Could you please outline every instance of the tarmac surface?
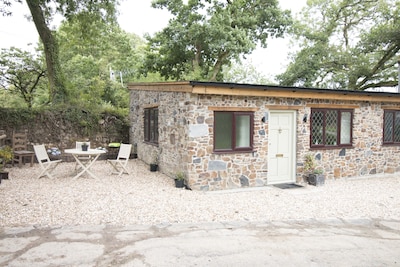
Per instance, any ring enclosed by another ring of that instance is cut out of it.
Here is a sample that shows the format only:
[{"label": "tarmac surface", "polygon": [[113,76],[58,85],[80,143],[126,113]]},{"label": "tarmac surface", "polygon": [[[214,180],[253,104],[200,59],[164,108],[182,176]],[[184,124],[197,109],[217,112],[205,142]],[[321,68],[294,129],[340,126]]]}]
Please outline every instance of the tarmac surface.
[{"label": "tarmac surface", "polygon": [[119,226],[108,225],[64,226],[46,228],[33,226],[21,227],[0,228],[0,266],[175,266],[348,266],[400,266],[400,221],[376,219],[347,219],[333,218],[321,220],[316,219],[304,220],[258,222],[237,222],[190,224],[174,224]]}]

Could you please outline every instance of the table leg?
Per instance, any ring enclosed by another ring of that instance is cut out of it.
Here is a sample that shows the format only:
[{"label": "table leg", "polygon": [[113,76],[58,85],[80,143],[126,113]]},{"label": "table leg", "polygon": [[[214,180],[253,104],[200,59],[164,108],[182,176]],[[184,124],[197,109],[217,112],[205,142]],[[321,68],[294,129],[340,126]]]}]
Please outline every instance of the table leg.
[{"label": "table leg", "polygon": [[90,168],[98,158],[100,155],[101,154],[97,154],[90,162],[89,160],[89,164],[85,165],[80,161],[77,155],[73,155],[73,156],[77,162],[82,168],[82,172],[81,170],[77,175],[72,178],[74,180],[76,179],[85,173],[85,172],[89,174],[92,178],[97,179],[99,178],[93,174],[90,170]]}]

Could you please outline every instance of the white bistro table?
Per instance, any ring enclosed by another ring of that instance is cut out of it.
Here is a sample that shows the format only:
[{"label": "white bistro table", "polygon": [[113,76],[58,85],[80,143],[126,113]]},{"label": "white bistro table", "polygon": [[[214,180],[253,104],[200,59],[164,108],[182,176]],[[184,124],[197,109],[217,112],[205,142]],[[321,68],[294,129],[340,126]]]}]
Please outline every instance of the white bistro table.
[{"label": "white bistro table", "polygon": [[[72,178],[76,179],[85,173],[87,173],[92,177],[96,179],[98,179],[98,177],[91,172],[90,169],[92,165],[93,165],[100,155],[106,153],[106,151],[98,149],[88,149],[87,151],[83,151],[80,149],[65,149],[64,153],[70,154],[73,156],[76,161],[78,165],[82,167],[82,170]],[[78,157],[83,156],[92,157],[91,160],[87,161],[85,165]]]}]

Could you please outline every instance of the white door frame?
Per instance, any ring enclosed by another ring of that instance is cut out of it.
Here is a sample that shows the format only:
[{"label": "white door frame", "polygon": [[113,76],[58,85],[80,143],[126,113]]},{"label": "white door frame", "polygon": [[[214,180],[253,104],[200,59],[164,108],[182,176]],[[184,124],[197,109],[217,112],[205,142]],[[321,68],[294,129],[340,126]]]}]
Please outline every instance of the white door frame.
[{"label": "white door frame", "polygon": [[[267,184],[292,183],[296,182],[296,151],[297,129],[296,124],[297,118],[297,114],[296,110],[269,110],[268,130],[268,170],[268,175]],[[280,127],[272,124],[273,123],[272,116],[275,114],[291,114],[290,119],[292,121],[287,123],[291,124],[287,126],[288,130],[288,137],[286,138],[289,143],[287,147],[288,151],[283,152],[279,151],[271,151],[276,150],[276,146],[271,149],[273,145],[271,142],[273,138],[279,138],[279,136],[273,137],[271,132],[275,132],[272,134],[277,134],[277,129],[278,127],[280,132]],[[284,163],[279,163],[279,159],[276,157],[285,157],[285,160],[282,160],[282,162],[286,160],[289,165],[287,169],[279,168],[280,164],[284,164]],[[280,177],[284,177],[281,180]],[[287,155],[283,155],[286,153]]]}]

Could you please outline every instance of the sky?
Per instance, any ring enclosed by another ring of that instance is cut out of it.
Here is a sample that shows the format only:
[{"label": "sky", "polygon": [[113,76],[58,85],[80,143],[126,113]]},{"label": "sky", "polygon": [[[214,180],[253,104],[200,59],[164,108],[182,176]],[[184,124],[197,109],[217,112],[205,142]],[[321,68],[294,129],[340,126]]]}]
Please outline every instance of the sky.
[{"label": "sky", "polygon": [[[151,0],[123,0],[119,8],[120,13],[118,20],[121,28],[128,32],[142,36],[146,33],[152,34],[163,29],[167,25],[170,14],[165,10],[150,8]],[[33,49],[38,40],[38,36],[37,31],[33,23],[28,21],[24,16],[29,15],[29,10],[24,0],[22,5],[14,3],[12,9],[13,15],[9,17],[0,16],[0,48],[9,48],[13,46],[28,50]],[[272,77],[279,73],[283,72],[288,62],[287,57],[290,49],[288,40],[282,39],[271,39],[268,43],[267,49],[260,48],[256,49],[251,56],[248,57],[249,62],[256,67],[257,71],[261,73],[272,80]],[[306,4],[306,0],[279,0],[280,7],[283,9],[291,9],[293,14],[299,12]]]}]

